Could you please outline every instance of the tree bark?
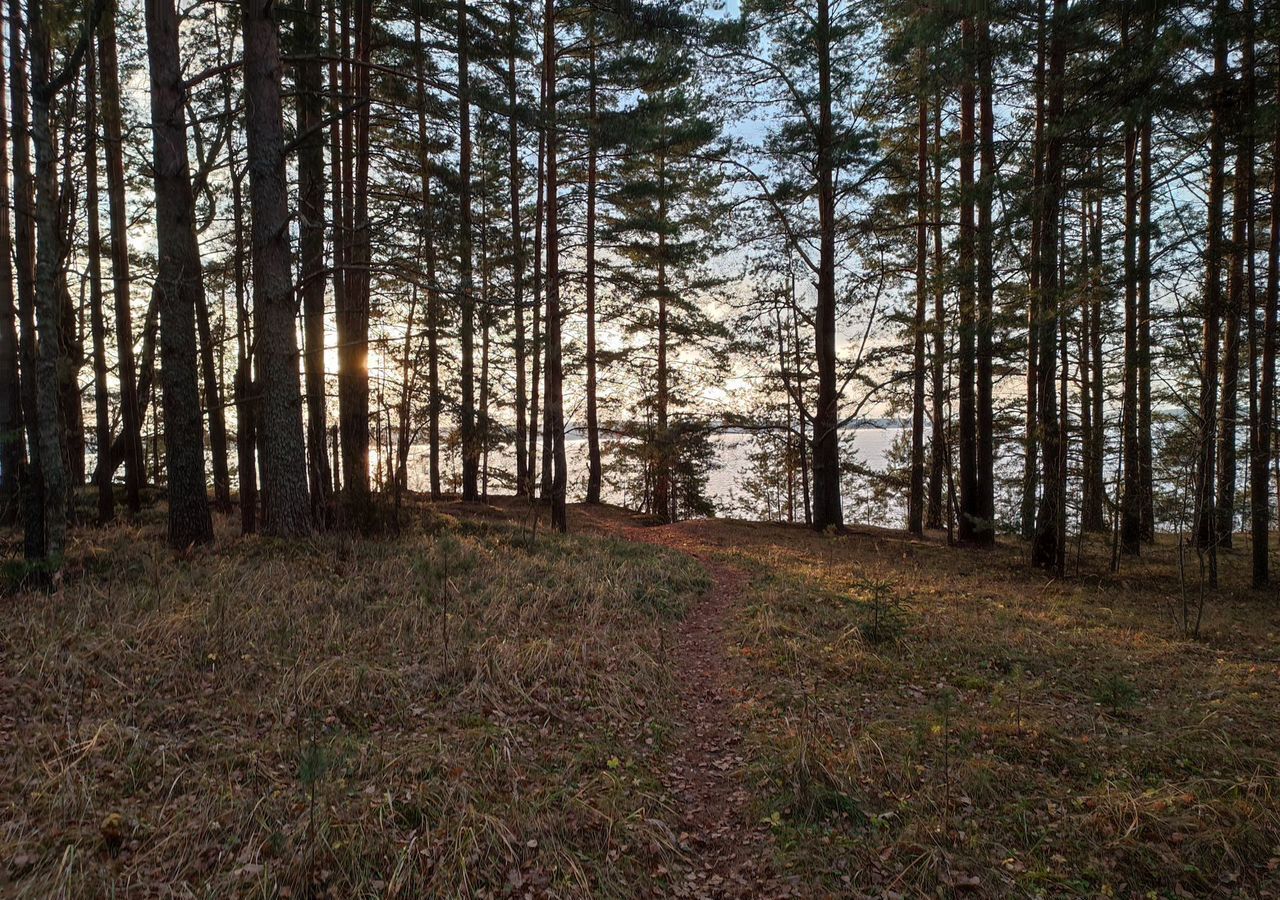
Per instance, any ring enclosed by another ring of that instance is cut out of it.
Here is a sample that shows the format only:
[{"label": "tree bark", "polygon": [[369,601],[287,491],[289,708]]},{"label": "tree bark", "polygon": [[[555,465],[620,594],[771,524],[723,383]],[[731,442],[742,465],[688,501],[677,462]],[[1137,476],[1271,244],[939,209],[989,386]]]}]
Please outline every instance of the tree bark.
[{"label": "tree bark", "polygon": [[976,198],[978,207],[977,254],[976,388],[975,392],[976,460],[973,540],[976,545],[986,547],[995,544],[994,473],[993,347],[993,314],[994,282],[993,277],[994,231],[992,211],[995,182],[993,51],[990,38],[989,6],[984,6],[978,22],[979,129],[980,176]]},{"label": "tree bark", "polygon": [[1066,31],[1067,0],[1054,0],[1047,80],[1048,101],[1045,122],[1045,166],[1040,209],[1040,262],[1039,307],[1037,311],[1038,379],[1037,414],[1042,487],[1032,545],[1033,565],[1061,574],[1065,568],[1065,529],[1062,449],[1064,444],[1059,414],[1056,380],[1058,361],[1059,295],[1058,243],[1062,187],[1063,101],[1066,53]]},{"label": "tree bark", "polygon": [[515,486],[517,497],[527,494],[528,440],[527,401],[528,386],[526,379],[527,352],[524,313],[524,279],[525,253],[521,220],[521,165],[519,151],[517,58],[519,46],[519,21],[517,17],[518,4],[509,3],[507,79],[508,99],[508,154],[512,256],[512,282],[516,379],[514,400],[516,417],[515,440],[516,467]]},{"label": "tree bark", "polygon": [[288,227],[289,217],[280,85],[282,70],[278,47],[278,33],[271,0],[245,0],[242,6],[245,50],[244,75],[246,114],[247,164],[250,186],[252,276],[261,398],[259,427],[264,477],[263,484],[264,532],[277,537],[301,536],[311,532],[311,522],[298,367],[297,308],[293,286]]},{"label": "tree bark", "polygon": [[[1251,498],[1252,582],[1255,588],[1266,588],[1271,582],[1269,569],[1271,502],[1269,475],[1275,427],[1275,402],[1277,343],[1277,319],[1280,312],[1280,122],[1274,126],[1272,141],[1273,179],[1271,188],[1268,248],[1268,269],[1262,320],[1261,342],[1262,346],[1259,380],[1257,424],[1252,431],[1250,494]],[[1280,102],[1280,74],[1276,81],[1276,98]]]},{"label": "tree bark", "polygon": [[943,150],[942,139],[943,95],[940,90],[935,97],[933,124],[933,187],[932,206],[933,212],[934,272],[932,285],[934,304],[932,331],[932,383],[931,387],[932,419],[930,478],[927,523],[930,528],[944,528],[944,491],[950,452],[947,440],[945,404],[947,393],[945,377],[946,363],[945,259],[943,247],[942,204],[942,184]]},{"label": "tree bark", "polygon": [[928,184],[928,146],[929,116],[925,85],[927,66],[926,50],[922,44],[917,51],[918,82],[917,115],[917,214],[915,292],[916,302],[913,326],[913,363],[912,442],[907,524],[910,534],[924,534],[924,486],[925,352],[926,319],[928,294],[927,274],[929,189]]},{"label": "tree bark", "polygon": [[325,178],[321,55],[322,51],[321,0],[302,0],[297,4],[294,37],[299,61],[295,62],[299,239],[301,294],[304,319],[304,377],[305,381],[308,482],[312,518],[317,527],[327,528],[331,521],[330,474],[327,447],[327,406],[325,388]]},{"label": "tree bark", "polygon": [[[26,456],[23,435],[24,426],[19,362],[21,351],[18,328],[18,316],[13,285],[13,265],[10,253],[5,249],[0,255],[0,525],[17,521],[21,502],[20,475]],[[9,118],[7,114],[5,71],[0,66],[0,248],[13,247],[13,237],[10,224],[9,161]]]},{"label": "tree bark", "polygon": [[544,54],[547,116],[546,229],[547,260],[546,267],[546,356],[547,394],[545,400],[553,466],[550,495],[553,527],[563,533],[567,531],[566,489],[566,466],[563,413],[559,265],[558,189],[558,138],[556,73],[557,55],[555,32],[556,24],[555,0],[546,0],[544,30]]},{"label": "tree bark", "polygon": [[[121,414],[121,435],[123,439],[126,501],[130,513],[136,515],[141,509],[140,489],[145,478],[141,434],[142,404],[139,397],[133,342],[130,267],[127,233],[128,227],[123,149],[123,133],[116,31],[118,8],[115,0],[109,0],[101,20],[97,47],[99,68],[104,151],[106,163],[112,283]],[[110,460],[112,477],[116,465],[114,454]]]},{"label": "tree bark", "polygon": [[459,115],[459,266],[460,350],[462,474],[463,500],[473,501],[479,499],[478,482],[480,447],[477,439],[474,370],[475,310],[473,276],[472,241],[473,230],[470,183],[471,179],[472,145],[470,112],[468,0],[457,0],[458,93]]},{"label": "tree bark", "polygon": [[588,40],[588,109],[587,140],[586,255],[586,419],[588,443],[588,477],[586,501],[594,505],[601,500],[602,470],[598,410],[597,347],[596,325],[597,313],[596,237],[598,181],[597,54],[594,18]]},{"label": "tree bark", "polygon": [[94,57],[91,52],[86,59],[85,92],[85,133],[87,246],[95,400],[95,426],[98,461],[96,474],[99,522],[104,524],[113,521],[115,513],[111,471],[107,458],[110,452],[111,435],[106,348],[106,327],[104,315],[101,264],[101,241],[99,216],[96,102],[96,77]]},{"label": "tree bark", "polygon": [[[342,116],[341,141],[341,251],[338,264],[343,271],[335,297],[335,317],[339,345],[338,400],[342,455],[343,509],[347,524],[359,528],[367,527],[370,508],[369,449],[369,378],[368,373],[370,242],[368,214],[368,159],[370,115],[369,51],[371,0],[355,0],[355,14],[350,16],[350,3],[343,2],[343,94],[359,105],[354,114]],[[350,27],[355,27],[354,60],[350,54]]]},{"label": "tree bark", "polygon": [[195,226],[194,203],[187,151],[185,100],[178,34],[179,21],[173,0],[146,0],[146,24],[150,67],[153,170],[156,203],[157,263],[156,290],[158,299],[163,385],[163,415],[169,503],[168,541],[175,549],[213,541],[213,533],[204,472],[202,422],[197,374],[197,354],[194,319],[198,293],[203,291],[201,264]]},{"label": "tree bark", "polygon": [[1198,440],[1195,480],[1194,534],[1197,547],[1208,554],[1210,587],[1217,585],[1217,518],[1215,494],[1217,407],[1220,370],[1220,346],[1222,303],[1221,275],[1223,263],[1222,229],[1224,196],[1225,126],[1228,52],[1226,31],[1230,0],[1216,0],[1214,16],[1214,46],[1213,101],[1209,128],[1208,197],[1203,314],[1204,321],[1198,409]]},{"label": "tree bark", "polygon": [[978,497],[978,451],[976,393],[976,304],[975,275],[976,237],[975,214],[975,142],[976,94],[975,85],[976,27],[972,18],[965,18],[961,24],[961,56],[959,182],[960,217],[957,277],[959,298],[958,335],[959,500],[958,537],[961,544],[978,544],[981,524]]},{"label": "tree bark", "polygon": [[[1142,489],[1139,450],[1138,385],[1140,375],[1138,285],[1139,279],[1137,255],[1139,222],[1138,159],[1139,128],[1130,110],[1124,117],[1124,236],[1123,240],[1124,324],[1124,392],[1122,416],[1122,487],[1119,528],[1119,549],[1123,554],[1136,555],[1140,554]],[[1129,31],[1126,17],[1122,39],[1127,48]]]},{"label": "tree bark", "polygon": [[814,34],[817,61],[819,122],[817,138],[816,170],[819,213],[819,264],[815,321],[815,354],[818,373],[818,388],[813,436],[813,527],[819,531],[843,527],[839,443],[839,391],[837,385],[836,326],[836,220],[835,175],[830,1],[818,0],[816,26]]},{"label": "tree bark", "polygon": [[1240,368],[1241,319],[1245,314],[1252,316],[1254,293],[1252,274],[1252,229],[1254,197],[1254,144],[1252,128],[1256,113],[1253,102],[1254,82],[1253,9],[1252,0],[1244,0],[1241,15],[1244,19],[1239,94],[1234,111],[1237,134],[1237,152],[1234,178],[1228,295],[1224,317],[1222,396],[1218,434],[1217,536],[1220,546],[1230,549],[1235,525],[1235,502],[1237,478],[1237,429]]},{"label": "tree bark", "polygon": [[1041,247],[1043,220],[1045,137],[1046,62],[1047,54],[1046,0],[1037,0],[1036,62],[1034,79],[1035,89],[1035,121],[1033,143],[1032,180],[1027,317],[1027,373],[1025,387],[1024,463],[1022,484],[1021,531],[1024,539],[1032,539],[1035,532],[1036,500],[1038,481],[1038,420],[1039,376],[1038,372],[1040,328],[1037,321],[1041,289],[1040,278],[1042,270]]}]

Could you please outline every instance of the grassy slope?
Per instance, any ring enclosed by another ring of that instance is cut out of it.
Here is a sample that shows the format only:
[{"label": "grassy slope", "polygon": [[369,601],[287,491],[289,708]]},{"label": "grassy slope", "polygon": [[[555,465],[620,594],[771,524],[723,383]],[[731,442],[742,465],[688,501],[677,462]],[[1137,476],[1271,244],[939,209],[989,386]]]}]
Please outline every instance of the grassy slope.
[{"label": "grassy slope", "polygon": [[[1028,571],[1019,546],[986,553],[956,550],[883,531],[829,539],[794,529],[726,524],[712,538],[753,575],[750,604],[738,625],[738,677],[754,692],[740,713],[755,745],[755,776],[762,814],[773,818],[782,864],[833,891],[978,893],[1005,896],[1259,896],[1277,892],[1280,844],[1280,658],[1274,649],[1280,614],[1274,600],[1246,590],[1247,550],[1227,559],[1223,593],[1207,603],[1201,640],[1185,639],[1174,619],[1182,596],[1174,548],[1166,543],[1111,577],[1107,547],[1083,547],[1078,578],[1054,584]],[[877,594],[883,623],[877,634],[873,621]]]},{"label": "grassy slope", "polygon": [[177,561],[162,548],[160,525],[79,534],[67,585],[58,597],[19,595],[0,604],[0,895],[146,896],[178,884],[195,896],[358,896],[499,893],[518,887],[579,894],[630,895],[671,857],[671,840],[650,762],[669,731],[671,677],[664,665],[663,627],[707,582],[701,567],[674,553],[599,539],[529,537],[511,524],[432,518],[397,539],[370,541],[327,537],[298,547],[223,535],[216,549]]},{"label": "grassy slope", "polygon": [[[177,561],[161,547],[159,526],[81,533],[68,583],[57,598],[18,596],[0,606],[0,893],[135,896],[180,883],[196,895],[300,895],[315,887],[335,896],[507,894],[637,895],[679,878],[679,815],[659,783],[671,745],[675,690],[663,633],[707,582],[699,566],[671,552],[589,536],[530,540],[511,509],[461,521],[432,515],[398,539],[366,541],[327,537],[299,547],[225,535],[215,550]],[[750,574],[749,596],[731,624],[733,675],[745,699],[735,711],[751,750],[746,776],[776,839],[776,867],[815,894],[1254,896],[1276,890],[1280,815],[1277,797],[1280,607],[1240,588],[1247,557],[1228,560],[1225,594],[1209,603],[1202,640],[1184,639],[1170,614],[1180,590],[1171,546],[1111,577],[1104,547],[1085,548],[1078,578],[1055,584],[1028,572],[1016,546],[978,554],[874,531],[833,539],[793,528],[714,522],[674,526],[680,543],[705,546]],[[867,626],[876,594],[886,615],[878,634]]]}]

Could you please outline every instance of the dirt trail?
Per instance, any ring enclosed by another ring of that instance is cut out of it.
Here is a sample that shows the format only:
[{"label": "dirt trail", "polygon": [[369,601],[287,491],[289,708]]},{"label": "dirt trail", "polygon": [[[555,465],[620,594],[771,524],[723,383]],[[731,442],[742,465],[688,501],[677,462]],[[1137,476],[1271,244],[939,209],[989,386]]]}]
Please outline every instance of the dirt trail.
[{"label": "dirt trail", "polygon": [[771,869],[771,837],[767,825],[753,819],[745,781],[743,740],[730,711],[740,695],[728,675],[726,624],[744,592],[747,578],[741,571],[716,559],[705,541],[678,527],[648,527],[631,524],[610,515],[584,510],[578,514],[593,527],[619,538],[671,548],[700,560],[714,580],[709,591],[690,608],[676,631],[673,652],[679,696],[677,748],[664,784],[681,807],[681,842],[689,863],[674,881],[672,896],[695,898],[768,898],[796,896],[795,887],[780,881]]}]

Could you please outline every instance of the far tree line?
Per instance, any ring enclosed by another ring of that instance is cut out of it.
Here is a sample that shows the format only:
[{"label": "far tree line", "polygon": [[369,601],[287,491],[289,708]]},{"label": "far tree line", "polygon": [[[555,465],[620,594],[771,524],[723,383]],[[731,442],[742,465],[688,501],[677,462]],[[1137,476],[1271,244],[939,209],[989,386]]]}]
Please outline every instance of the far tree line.
[{"label": "far tree line", "polygon": [[[1034,566],[1065,573],[1070,534],[1110,533],[1116,566],[1180,524],[1216,580],[1218,553],[1247,531],[1255,586],[1269,584],[1276,454],[1276,325],[1280,275],[1280,70],[1274,9],[1247,1],[1025,0],[924,4],[910,0],[743,0],[735,11],[682,0],[447,0],[244,0],[240,3],[8,0],[0,161],[0,496],[35,574],[57,571],[71,526],[137,512],[158,486],[168,501],[168,543],[180,549],[213,541],[213,513],[238,514],[241,531],[291,538],[330,528],[373,530],[416,481],[430,498],[481,499],[497,488],[543,502],[561,532],[571,490],[593,504],[610,492],[664,522],[708,512],[714,433],[728,428],[755,434],[752,490],[770,516],[837,530],[862,483],[901,499],[909,532],[944,528],[958,544],[985,547],[1007,531],[1026,537]],[[876,410],[909,423],[887,473],[865,473],[842,435]],[[583,434],[586,463],[577,471],[566,450],[567,429]],[[77,509],[91,485],[95,511]]]}]

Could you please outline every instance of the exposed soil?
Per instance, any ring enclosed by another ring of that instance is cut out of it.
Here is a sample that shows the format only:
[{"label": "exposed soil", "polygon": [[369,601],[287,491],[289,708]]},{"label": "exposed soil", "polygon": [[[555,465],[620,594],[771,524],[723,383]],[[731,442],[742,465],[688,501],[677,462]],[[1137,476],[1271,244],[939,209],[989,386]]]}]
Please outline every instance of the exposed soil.
[{"label": "exposed soil", "polygon": [[693,556],[705,566],[714,583],[679,623],[672,652],[679,692],[677,748],[669,771],[662,780],[682,812],[680,843],[687,856],[687,869],[673,883],[672,896],[698,898],[764,898],[796,896],[796,886],[780,879],[772,869],[771,837],[768,825],[752,816],[750,794],[744,782],[745,753],[740,725],[734,721],[733,709],[741,697],[728,674],[726,625],[745,593],[747,578],[741,571],[716,559],[694,523],[672,526],[646,526],[627,519],[613,509],[575,511],[589,527],[628,540],[660,546]]}]

